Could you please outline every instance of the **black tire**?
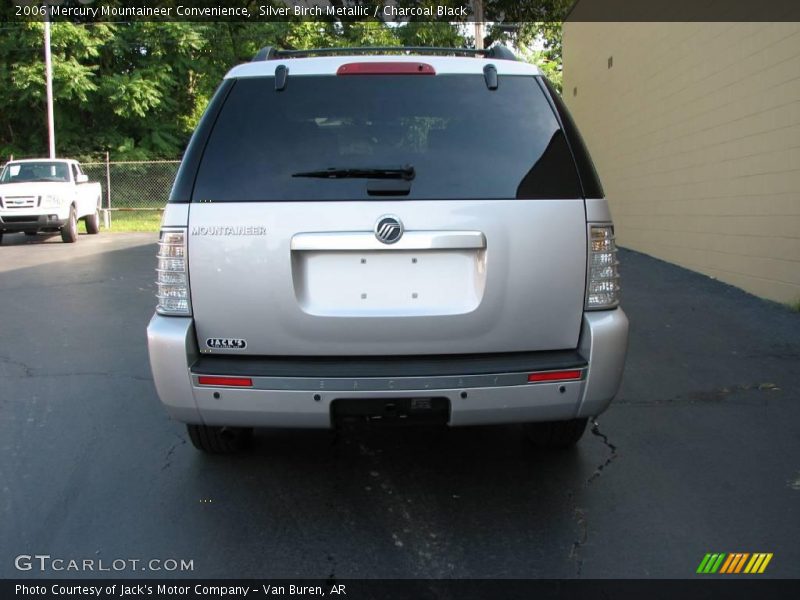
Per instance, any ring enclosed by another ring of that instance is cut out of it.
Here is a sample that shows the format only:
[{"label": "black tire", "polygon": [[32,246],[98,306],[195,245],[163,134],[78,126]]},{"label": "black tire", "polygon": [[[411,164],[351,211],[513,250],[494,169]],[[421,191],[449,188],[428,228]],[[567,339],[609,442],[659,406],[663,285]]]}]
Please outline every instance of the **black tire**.
[{"label": "black tire", "polygon": [[0,233],[0,244],[2,244],[3,237],[3,233]]},{"label": "black tire", "polygon": [[77,221],[75,207],[71,206],[67,223],[61,228],[61,238],[64,243],[74,243],[77,239],[78,235],[77,226]]},{"label": "black tire", "polygon": [[98,234],[100,230],[100,221],[99,210],[96,210],[93,214],[85,217],[84,220],[85,225],[87,234]]},{"label": "black tire", "polygon": [[192,443],[197,449],[210,454],[228,454],[240,451],[249,445],[252,436],[253,428],[224,427],[200,425],[187,424],[187,430]]},{"label": "black tire", "polygon": [[560,421],[529,423],[525,424],[524,428],[527,438],[533,445],[543,448],[553,448],[562,449],[572,447],[580,440],[584,433],[588,419],[586,418]]}]

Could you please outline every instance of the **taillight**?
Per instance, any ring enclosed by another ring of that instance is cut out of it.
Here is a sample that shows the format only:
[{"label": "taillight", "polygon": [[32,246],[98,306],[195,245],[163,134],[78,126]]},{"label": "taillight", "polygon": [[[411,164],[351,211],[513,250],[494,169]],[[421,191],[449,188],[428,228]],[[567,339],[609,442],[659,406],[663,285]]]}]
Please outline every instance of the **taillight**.
[{"label": "taillight", "polygon": [[615,240],[613,226],[605,225],[590,225],[589,232],[588,276],[585,309],[590,310],[607,309],[616,307],[619,303],[618,264],[616,257],[617,250]]},{"label": "taillight", "polygon": [[160,233],[157,257],[157,302],[156,310],[159,314],[188,316],[192,314],[189,299],[186,235],[186,228],[163,228]]}]

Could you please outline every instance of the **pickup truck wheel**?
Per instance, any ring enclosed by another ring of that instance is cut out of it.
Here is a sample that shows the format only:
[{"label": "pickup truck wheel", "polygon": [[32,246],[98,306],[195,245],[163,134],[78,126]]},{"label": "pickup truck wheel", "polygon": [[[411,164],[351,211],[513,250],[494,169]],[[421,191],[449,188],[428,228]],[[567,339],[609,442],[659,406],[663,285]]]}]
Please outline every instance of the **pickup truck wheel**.
[{"label": "pickup truck wheel", "polygon": [[240,451],[248,445],[251,439],[253,428],[224,427],[200,425],[187,424],[188,433],[193,445],[199,450],[213,454],[228,454]]},{"label": "pickup truck wheel", "polygon": [[529,441],[535,446],[545,448],[557,448],[564,449],[575,445],[581,438],[585,430],[588,418],[561,421],[529,423],[524,425],[524,430]]},{"label": "pickup truck wheel", "polygon": [[73,243],[77,240],[78,234],[76,213],[73,205],[70,210],[68,221],[61,229],[61,233],[62,241],[66,243]]},{"label": "pickup truck wheel", "polygon": [[86,230],[88,234],[98,234],[100,230],[100,221],[99,210],[96,210],[93,214],[85,217],[84,219]]}]

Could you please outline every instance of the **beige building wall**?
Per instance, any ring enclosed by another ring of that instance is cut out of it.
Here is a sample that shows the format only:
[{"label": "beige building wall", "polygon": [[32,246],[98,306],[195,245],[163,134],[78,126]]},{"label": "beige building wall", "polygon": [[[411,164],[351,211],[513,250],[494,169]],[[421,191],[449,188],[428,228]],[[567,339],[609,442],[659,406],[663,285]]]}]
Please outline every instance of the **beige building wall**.
[{"label": "beige building wall", "polygon": [[587,142],[610,203],[620,244],[717,278],[765,298],[787,303],[800,301],[800,23],[600,23],[566,22],[563,41],[564,70],[563,95]]}]

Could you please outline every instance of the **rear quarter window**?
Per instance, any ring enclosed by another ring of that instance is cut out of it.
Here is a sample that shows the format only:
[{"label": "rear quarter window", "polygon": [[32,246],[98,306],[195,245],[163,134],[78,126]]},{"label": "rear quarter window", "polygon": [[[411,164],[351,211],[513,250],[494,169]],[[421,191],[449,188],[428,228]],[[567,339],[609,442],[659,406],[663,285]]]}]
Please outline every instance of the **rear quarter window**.
[{"label": "rear quarter window", "polygon": [[585,143],[574,121],[561,96],[548,79],[541,78],[550,95],[560,119],[578,171],[585,198],[604,198],[605,194],[598,175]]},{"label": "rear quarter window", "polygon": [[293,177],[296,173],[333,168],[414,167],[415,175],[406,200],[582,198],[580,180],[567,142],[546,95],[533,76],[501,76],[498,89],[489,91],[482,75],[391,76],[290,76],[285,91],[275,92],[273,76],[235,80],[210,134],[199,165],[192,196],[192,201],[300,201],[371,200],[366,180]]}]

